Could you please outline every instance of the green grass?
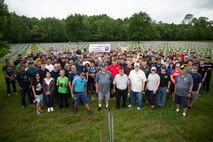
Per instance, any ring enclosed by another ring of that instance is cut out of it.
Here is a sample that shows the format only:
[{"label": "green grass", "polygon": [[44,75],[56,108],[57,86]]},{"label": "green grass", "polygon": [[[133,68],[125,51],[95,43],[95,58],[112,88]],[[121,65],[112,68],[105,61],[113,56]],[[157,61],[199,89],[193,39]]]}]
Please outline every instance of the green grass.
[{"label": "green grass", "polygon": [[[83,106],[79,105],[79,111],[75,114],[69,110],[62,112],[58,111],[58,106],[55,105],[55,111],[51,113],[44,112],[39,116],[37,116],[34,109],[30,107],[21,110],[20,100],[20,96],[11,95],[9,98],[6,94],[6,88],[3,77],[2,75],[0,81],[1,86],[0,105],[0,141],[6,142],[21,141],[19,142],[38,141],[65,141],[74,142],[78,141],[80,142],[85,141],[94,142],[99,141],[100,130],[102,132],[103,140],[105,142],[107,141],[107,113],[103,108],[102,112],[97,112],[97,101],[90,101],[91,107],[94,112],[94,116],[89,116]],[[115,100],[110,100],[111,114],[114,118],[114,122],[115,142],[121,142],[160,141],[164,142],[168,141],[175,142],[173,141],[182,142],[188,141],[193,142],[207,142],[213,141],[213,106],[212,102],[213,98],[213,90],[211,87],[211,92],[200,97],[198,99],[194,105],[193,110],[188,112],[188,116],[186,118],[182,118],[180,113],[176,113],[174,104],[171,101],[171,97],[168,96],[165,109],[161,109],[150,111],[147,105],[143,99],[143,108],[138,112],[135,107],[128,109],[121,109],[119,110],[115,109]],[[2,69],[2,63],[0,66]],[[71,100],[69,100],[69,101],[71,105]],[[28,103],[27,98],[26,101]]]},{"label": "green grass", "polygon": [[34,53],[38,53],[38,48],[36,44],[32,44],[31,48],[33,52]]}]

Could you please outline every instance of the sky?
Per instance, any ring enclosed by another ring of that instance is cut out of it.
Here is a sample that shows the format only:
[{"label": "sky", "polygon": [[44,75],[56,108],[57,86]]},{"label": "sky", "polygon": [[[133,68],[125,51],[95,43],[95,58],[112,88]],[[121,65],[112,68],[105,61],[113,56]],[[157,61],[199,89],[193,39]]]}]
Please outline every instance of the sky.
[{"label": "sky", "polygon": [[60,19],[68,17],[71,14],[75,14],[75,13],[87,15],[89,16],[94,15],[106,14],[111,17],[115,19],[119,18],[123,19],[131,16],[136,13],[139,13],[140,11],[145,12],[153,19],[151,20],[156,20],[157,22],[161,21],[167,23],[174,23],[178,24],[183,20],[186,14],[192,14],[197,18],[202,16],[207,17],[211,20],[213,20],[213,0],[5,0],[5,2],[8,6],[8,10],[11,12],[14,12],[19,15],[24,15],[28,17],[44,18],[49,17],[54,17]]}]

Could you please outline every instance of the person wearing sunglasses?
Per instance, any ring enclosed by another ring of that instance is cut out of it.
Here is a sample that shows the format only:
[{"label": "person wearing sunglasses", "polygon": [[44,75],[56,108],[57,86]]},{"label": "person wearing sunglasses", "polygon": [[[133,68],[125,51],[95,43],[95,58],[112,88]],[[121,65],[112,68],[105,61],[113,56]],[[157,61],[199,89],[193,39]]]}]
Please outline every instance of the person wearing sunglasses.
[{"label": "person wearing sunglasses", "polygon": [[192,68],[192,71],[188,73],[192,76],[193,81],[193,85],[192,94],[190,98],[188,100],[188,109],[191,110],[192,110],[192,105],[194,102],[198,97],[202,84],[202,77],[200,73],[198,73],[199,66],[196,64],[194,64]]},{"label": "person wearing sunglasses", "polygon": [[180,106],[183,107],[183,112],[182,116],[185,117],[186,117],[188,102],[188,98],[190,98],[192,93],[193,85],[193,80],[191,75],[187,73],[187,68],[186,70],[187,65],[182,65],[180,68],[180,73],[177,77],[175,83],[175,89],[174,91],[175,95],[176,111],[177,112],[181,111],[180,110]]},{"label": "person wearing sunglasses", "polygon": [[150,105],[150,109],[154,109],[154,99],[158,89],[160,82],[160,77],[157,73],[157,69],[154,65],[151,69],[151,73],[148,75],[146,87],[148,98],[149,103]]},{"label": "person wearing sunglasses", "polygon": [[34,96],[36,103],[37,101],[36,108],[36,112],[39,116],[40,114],[41,111],[42,113],[41,107],[42,109],[41,101],[42,103],[43,97],[43,91],[42,86],[43,80],[41,80],[39,73],[36,73],[35,75],[35,79],[33,80],[32,89]]},{"label": "person wearing sunglasses", "polygon": [[71,95],[73,99],[73,105],[75,114],[77,111],[77,105],[80,100],[80,99],[84,102],[85,106],[87,109],[89,115],[92,115],[93,113],[90,109],[90,107],[88,103],[89,99],[88,101],[87,92],[87,80],[85,78],[85,73],[83,70],[81,73],[80,71],[80,76],[76,77],[73,81],[71,87]]}]

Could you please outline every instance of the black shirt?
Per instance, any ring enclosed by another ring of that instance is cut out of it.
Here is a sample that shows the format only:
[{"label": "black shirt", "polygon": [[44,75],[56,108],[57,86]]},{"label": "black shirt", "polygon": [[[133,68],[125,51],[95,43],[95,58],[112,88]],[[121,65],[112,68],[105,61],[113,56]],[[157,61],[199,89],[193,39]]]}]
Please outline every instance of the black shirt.
[{"label": "black shirt", "polygon": [[170,82],[170,75],[168,73],[162,74],[161,72],[159,73],[160,79],[160,83],[159,87],[167,87],[168,85],[169,80]]},{"label": "black shirt", "polygon": [[30,78],[28,73],[26,72],[19,72],[16,77],[16,79],[18,82],[20,87],[23,88],[29,88],[30,84]]},{"label": "black shirt", "polygon": [[199,83],[203,82],[202,81],[202,78],[200,74],[198,73],[194,73],[190,72],[189,74],[192,76],[193,80],[193,87],[192,91],[198,91],[198,87]]},{"label": "black shirt", "polygon": [[211,79],[211,69],[213,69],[213,64],[211,63],[205,63],[204,65],[207,69],[207,77],[210,77]]},{"label": "black shirt", "polygon": [[198,72],[198,73],[202,74],[201,75],[203,79],[206,72],[207,72],[207,68],[205,66],[201,67],[200,65]]},{"label": "black shirt", "polygon": [[55,72],[54,70],[52,71],[51,72],[51,77],[55,79],[56,81],[57,79],[60,75],[60,72],[59,71]]},{"label": "black shirt", "polygon": [[40,69],[39,68],[38,72],[40,76],[40,80],[42,80],[43,82],[43,80],[46,76],[46,74],[49,70],[45,68],[44,70]]},{"label": "black shirt", "polygon": [[[33,87],[34,85],[36,95],[39,95],[43,93],[42,86],[42,81],[38,81],[34,80],[33,83]],[[39,89],[41,90],[36,90]]]},{"label": "black shirt", "polygon": [[6,65],[3,67],[3,71],[5,71],[7,75],[11,77],[12,76],[14,75],[15,71],[15,67],[11,65]]}]

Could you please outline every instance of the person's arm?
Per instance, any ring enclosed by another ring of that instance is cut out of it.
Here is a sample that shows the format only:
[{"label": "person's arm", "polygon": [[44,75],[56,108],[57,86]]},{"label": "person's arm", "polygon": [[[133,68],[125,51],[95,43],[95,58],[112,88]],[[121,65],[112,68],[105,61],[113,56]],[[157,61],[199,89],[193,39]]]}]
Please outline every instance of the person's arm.
[{"label": "person's arm", "polygon": [[37,96],[35,92],[35,86],[33,84],[32,89],[35,99]]},{"label": "person's arm", "polygon": [[204,82],[206,78],[207,74],[207,71],[206,73],[205,71],[204,76],[202,80],[202,82]]},{"label": "person's arm", "polygon": [[87,95],[87,81],[84,86],[84,91],[86,97]]},{"label": "person's arm", "polygon": [[74,98],[74,94],[73,90],[74,88],[74,84],[71,84],[71,97]]},{"label": "person's arm", "polygon": [[99,91],[99,86],[97,82],[96,83],[96,93],[100,92]]},{"label": "person's arm", "polygon": [[168,81],[167,92],[168,94],[170,87],[171,83],[169,82],[171,81]]},{"label": "person's arm", "polygon": [[171,81],[175,84],[175,80],[173,78],[173,74],[171,74],[170,77]]},{"label": "person's arm", "polygon": [[10,79],[11,77],[6,74],[6,71],[3,71],[3,74],[5,77]]},{"label": "person's arm", "polygon": [[160,83],[160,80],[157,80],[157,84],[155,89],[153,93],[154,94],[156,94],[157,91]]}]

